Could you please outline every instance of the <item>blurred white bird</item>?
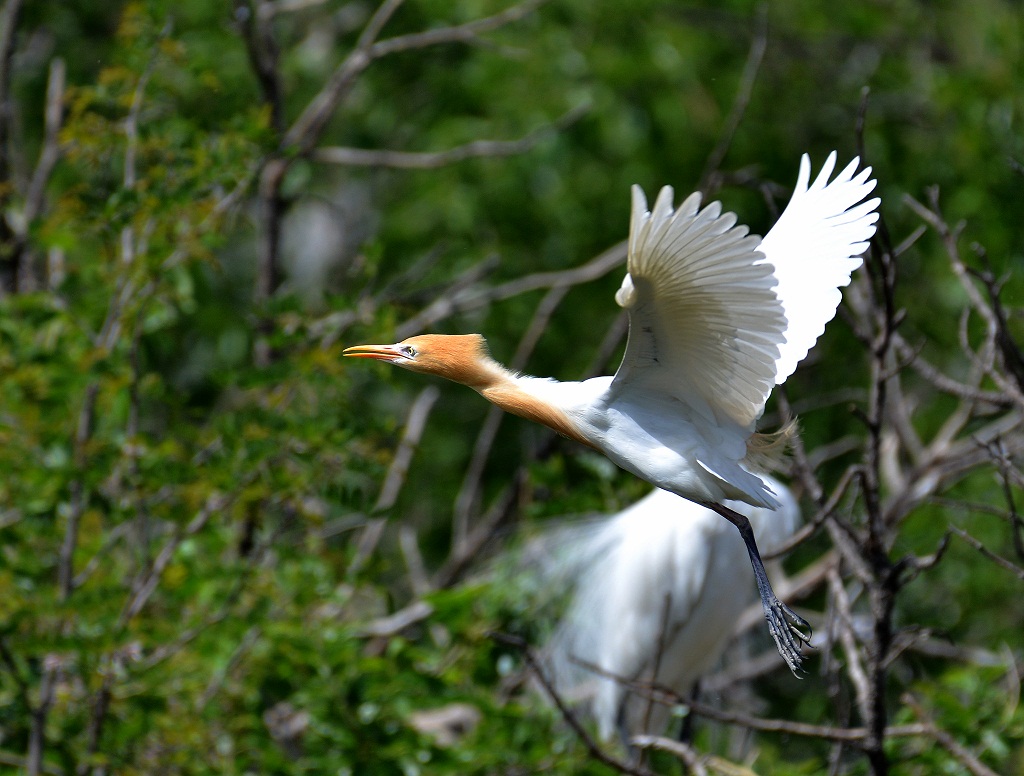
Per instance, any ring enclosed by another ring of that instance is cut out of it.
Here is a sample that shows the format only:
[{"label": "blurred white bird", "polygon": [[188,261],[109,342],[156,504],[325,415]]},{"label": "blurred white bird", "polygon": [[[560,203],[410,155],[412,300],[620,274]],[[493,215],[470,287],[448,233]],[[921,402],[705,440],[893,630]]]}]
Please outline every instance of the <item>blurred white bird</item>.
[{"label": "blurred white bird", "polygon": [[[742,612],[755,598],[742,569],[746,550],[737,533],[714,512],[662,490],[656,490],[623,511],[594,522],[557,530],[549,536],[557,548],[542,574],[556,579],[571,591],[566,611],[554,633],[541,650],[548,675],[561,698],[586,702],[605,741],[618,729],[625,739],[643,733],[662,735],[669,719],[667,708],[629,690],[618,680],[652,682],[686,697],[698,679],[715,666],[730,641]],[[766,476],[781,506],[775,511],[730,501],[728,505],[749,518],[759,545],[767,552],[775,551],[795,532],[800,522],[799,506],[787,487]],[[545,543],[544,535],[530,544]]]},{"label": "blurred white bird", "polygon": [[779,600],[771,588],[747,517],[722,504],[728,499],[770,509],[779,505],[768,486],[751,470],[769,439],[754,432],[773,386],[782,383],[817,340],[841,299],[839,287],[846,285],[876,227],[878,198],[863,201],[875,186],[868,167],[855,174],[860,160],[855,158],[830,184],[836,158],[834,151],[809,188],[810,162],[804,154],[794,193],[782,216],[764,239],[752,235],[716,202],[700,210],[701,194],[693,193],[674,211],[672,187],[663,187],[650,213],[643,192],[634,185],[626,275],[615,299],[630,315],[629,337],[623,360],[615,376],[570,383],[514,374],[490,358],[482,335],[421,335],[393,345],[362,345],[345,349],[344,355],[375,359],[463,383],[507,411],[541,423],[606,455],[614,463],[656,486],[712,509],[735,525],[744,539],[770,631],[789,667],[797,673],[802,661],[800,642],[809,642],[809,625]]}]

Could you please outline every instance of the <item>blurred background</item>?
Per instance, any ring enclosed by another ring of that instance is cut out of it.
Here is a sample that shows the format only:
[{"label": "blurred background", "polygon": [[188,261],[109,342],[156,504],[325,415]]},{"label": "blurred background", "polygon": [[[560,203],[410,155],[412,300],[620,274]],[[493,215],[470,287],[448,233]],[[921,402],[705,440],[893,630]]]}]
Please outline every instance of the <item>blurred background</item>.
[{"label": "blurred background", "polygon": [[[505,0],[4,1],[0,23],[0,770],[33,773],[607,774],[612,773],[1024,773],[1024,712],[1018,707],[1024,643],[1024,543],[1020,520],[1024,358],[1017,346],[1024,286],[1024,11],[1016,2],[892,0],[849,4],[568,0],[511,4]],[[817,169],[834,148],[842,166],[859,153],[875,170],[884,225],[836,320],[766,413],[766,430],[797,414],[803,436],[785,478],[801,503],[806,528],[785,558],[789,595],[819,633],[805,679],[753,656],[773,650],[760,620],[714,680],[681,754],[664,743],[643,754],[593,739],[585,707],[570,713],[584,736],[538,690],[530,659],[553,628],[568,585],[518,548],[570,518],[618,512],[650,490],[594,453],[516,418],[502,417],[466,388],[339,356],[345,346],[432,332],[485,334],[495,358],[525,372],[568,380],[613,372],[624,345],[625,324],[612,300],[623,271],[630,184],[706,192],[763,235],[786,202],[804,152]]]}]

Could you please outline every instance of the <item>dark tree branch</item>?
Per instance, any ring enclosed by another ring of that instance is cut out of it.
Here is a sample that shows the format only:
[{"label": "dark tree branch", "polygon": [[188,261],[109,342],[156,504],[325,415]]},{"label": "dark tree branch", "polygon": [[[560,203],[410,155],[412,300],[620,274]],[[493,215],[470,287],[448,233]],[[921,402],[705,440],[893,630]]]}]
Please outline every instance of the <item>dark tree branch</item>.
[{"label": "dark tree branch", "polygon": [[0,295],[15,291],[20,272],[16,244],[17,235],[6,217],[6,212],[13,187],[10,158],[10,138],[13,113],[10,91],[16,30],[21,7],[21,0],[6,0],[0,10]]},{"label": "dark tree branch", "polygon": [[724,124],[718,140],[708,157],[697,188],[707,196],[721,186],[722,182],[720,167],[731,145],[736,132],[746,112],[767,46],[768,36],[768,3],[763,3],[758,6],[756,28],[732,106]]},{"label": "dark tree branch", "polygon": [[278,64],[279,54],[277,44],[274,38],[271,23],[274,14],[268,9],[274,9],[274,4],[265,0],[235,0],[235,16],[241,28],[250,64],[260,86],[264,104],[270,108],[271,125],[278,134],[285,130],[283,108],[283,94]]},{"label": "dark tree branch", "polygon": [[599,762],[621,773],[633,776],[654,776],[651,771],[641,768],[636,768],[609,755],[593,738],[561,697],[548,677],[527,643],[522,638],[502,633],[492,632],[491,637],[500,644],[513,648],[522,656],[531,673],[535,676],[566,722],[571,728],[593,758]]}]

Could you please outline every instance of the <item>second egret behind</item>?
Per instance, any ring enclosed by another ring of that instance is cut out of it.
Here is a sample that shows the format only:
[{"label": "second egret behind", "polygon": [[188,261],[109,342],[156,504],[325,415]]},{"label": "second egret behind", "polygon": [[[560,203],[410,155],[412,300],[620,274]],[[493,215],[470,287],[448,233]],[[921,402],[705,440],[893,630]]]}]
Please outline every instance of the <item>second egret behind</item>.
[{"label": "second egret behind", "polygon": [[[751,588],[736,572],[744,557],[744,546],[733,530],[712,511],[657,489],[619,513],[588,523],[565,526],[533,542],[553,544],[548,574],[570,590],[570,602],[555,631],[541,651],[551,680],[561,697],[585,700],[605,741],[618,727],[625,742],[637,734],[662,735],[668,722],[667,709],[630,690],[626,682],[639,680],[672,690],[681,698],[688,695],[696,682],[716,664],[729,643],[744,609],[753,601]],[[749,518],[760,548],[772,553],[781,547],[800,526],[799,505],[784,484],[765,478],[782,505],[775,511],[731,501],[728,505]]]}]

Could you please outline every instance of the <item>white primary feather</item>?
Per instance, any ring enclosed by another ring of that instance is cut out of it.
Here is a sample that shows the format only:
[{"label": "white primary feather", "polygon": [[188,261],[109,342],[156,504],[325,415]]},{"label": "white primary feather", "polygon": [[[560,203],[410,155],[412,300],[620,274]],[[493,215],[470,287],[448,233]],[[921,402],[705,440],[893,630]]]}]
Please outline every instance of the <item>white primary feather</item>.
[{"label": "white primary feather", "polygon": [[612,385],[612,391],[628,386],[630,390],[651,390],[670,395],[713,424],[728,419],[740,426],[751,425],[771,390],[785,323],[782,306],[772,289],[775,283],[771,268],[756,249],[760,241],[716,203],[699,210],[701,194],[692,194],[673,212],[671,187],[663,187],[650,213],[643,192],[634,185],[627,276],[615,299],[630,312],[630,331],[626,352]]},{"label": "white primary feather", "polygon": [[701,195],[694,193],[673,211],[671,187],[663,187],[650,213],[643,192],[634,185],[627,274],[615,300],[630,312],[630,327],[628,347],[612,386],[612,392],[646,390],[669,395],[712,424],[753,428],[774,385],[786,380],[823,331],[842,298],[838,288],[847,284],[875,228],[877,198],[861,203],[874,186],[869,167],[853,176],[860,159],[855,159],[829,184],[836,156],[833,151],[816,180],[808,187],[810,162],[804,154],[795,192],[783,214],[764,240],[752,236],[715,202],[700,210]]},{"label": "white primary feather", "polygon": [[[653,708],[645,729],[646,700],[636,695],[627,698],[624,686],[581,665],[592,664],[617,677],[652,679],[684,696],[698,678],[713,667],[728,644],[740,613],[757,598],[749,575],[736,573],[747,563],[744,543],[733,527],[712,511],[658,489],[637,503],[593,527],[578,529],[577,539],[561,562],[576,570],[577,576],[569,582],[573,595],[563,620],[543,650],[546,664],[562,697],[584,699],[596,719],[600,735],[607,740],[613,733],[621,713],[629,733],[662,733],[668,717],[665,708]],[[749,517],[761,548],[770,552],[791,536],[799,524],[799,509],[790,491],[775,480],[769,480],[782,505],[777,512],[734,502],[728,505]],[[563,531],[560,542],[570,539]]]},{"label": "white primary feather", "polygon": [[833,318],[841,298],[839,289],[850,282],[851,273],[863,263],[860,256],[867,248],[878,218],[878,197],[863,201],[875,187],[877,181],[870,179],[871,167],[866,167],[855,175],[860,159],[855,157],[830,183],[829,178],[835,168],[836,154],[833,150],[813,183],[808,187],[811,167],[809,157],[803,154],[797,182],[791,200],[777,222],[765,237],[759,247],[766,263],[772,265],[778,283],[775,290],[783,306],[786,319],[786,340],[780,347],[780,355],[776,365],[775,384],[781,384],[789,377],[823,332],[827,322]]}]

